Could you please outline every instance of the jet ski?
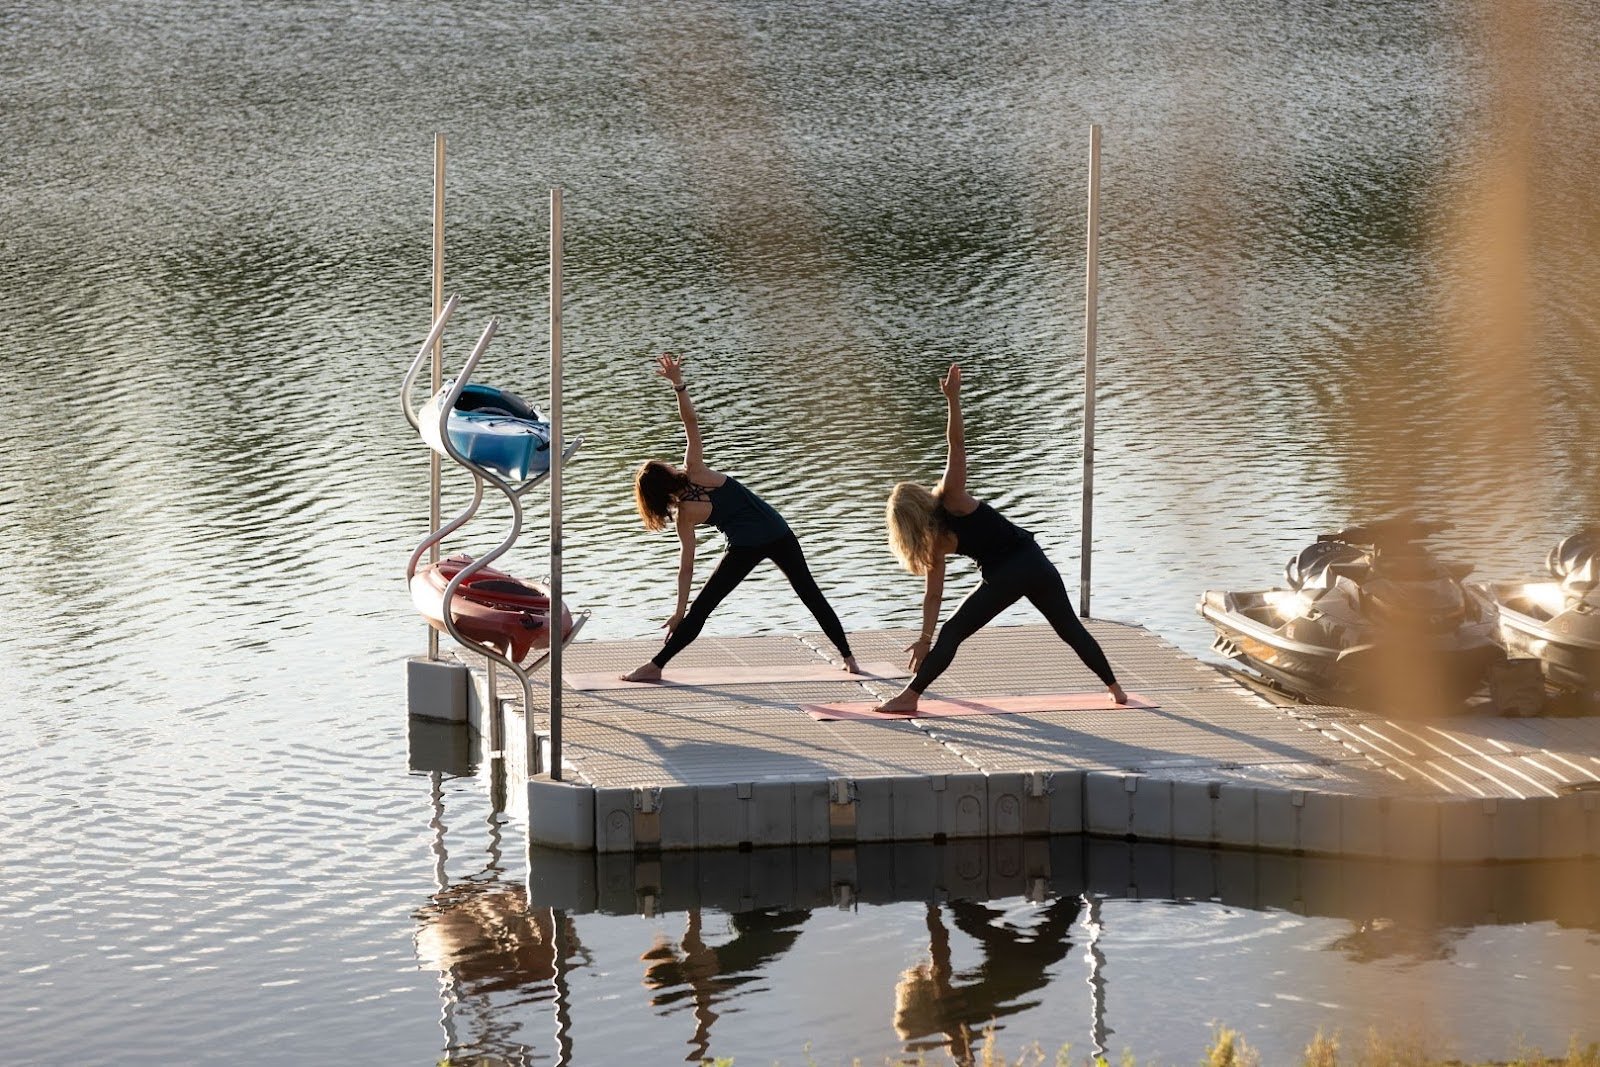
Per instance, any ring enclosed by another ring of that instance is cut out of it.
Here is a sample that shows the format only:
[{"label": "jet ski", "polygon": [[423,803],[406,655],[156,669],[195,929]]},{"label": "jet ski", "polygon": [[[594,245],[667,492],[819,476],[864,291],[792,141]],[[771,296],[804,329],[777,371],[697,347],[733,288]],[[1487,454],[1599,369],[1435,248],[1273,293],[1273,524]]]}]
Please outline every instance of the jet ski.
[{"label": "jet ski", "polygon": [[1446,527],[1402,516],[1325,533],[1290,559],[1285,569],[1286,587],[1246,592],[1206,590],[1196,608],[1218,633],[1212,649],[1278,689],[1309,702],[1397,711],[1397,704],[1424,702],[1454,710],[1489,680],[1489,672],[1507,657],[1498,639],[1498,614],[1492,599],[1462,582],[1472,567],[1441,562],[1423,542]]},{"label": "jet ski", "polygon": [[1498,605],[1501,637],[1509,653],[1539,659],[1547,681],[1558,688],[1591,694],[1600,689],[1600,526],[1586,528],[1561,540],[1550,550],[1546,562],[1548,577],[1540,580],[1483,582],[1478,587]]}]

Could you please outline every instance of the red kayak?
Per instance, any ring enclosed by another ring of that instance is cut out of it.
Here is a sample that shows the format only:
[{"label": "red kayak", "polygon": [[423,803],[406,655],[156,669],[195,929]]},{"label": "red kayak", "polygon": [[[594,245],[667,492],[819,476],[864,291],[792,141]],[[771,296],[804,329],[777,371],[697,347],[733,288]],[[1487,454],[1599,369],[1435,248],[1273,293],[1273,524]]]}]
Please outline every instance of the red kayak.
[{"label": "red kayak", "polygon": [[[515,577],[487,566],[473,574],[458,587],[452,601],[452,617],[462,636],[497,649],[519,665],[533,648],[548,648],[550,601],[548,588]],[[442,632],[449,633],[444,621],[443,600],[447,584],[472,561],[470,556],[456,555],[419,567],[409,583],[414,604],[431,625]],[[562,613],[563,642],[571,635],[574,619],[563,604]]]}]

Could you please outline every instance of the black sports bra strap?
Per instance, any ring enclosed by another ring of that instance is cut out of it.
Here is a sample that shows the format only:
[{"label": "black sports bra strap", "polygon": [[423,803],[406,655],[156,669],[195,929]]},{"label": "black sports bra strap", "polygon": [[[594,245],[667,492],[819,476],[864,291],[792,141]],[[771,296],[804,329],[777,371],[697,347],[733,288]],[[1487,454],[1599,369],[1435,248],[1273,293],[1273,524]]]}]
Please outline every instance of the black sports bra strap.
[{"label": "black sports bra strap", "polygon": [[679,503],[688,502],[710,502],[710,488],[691,482],[687,482],[684,488],[678,492],[676,498]]}]

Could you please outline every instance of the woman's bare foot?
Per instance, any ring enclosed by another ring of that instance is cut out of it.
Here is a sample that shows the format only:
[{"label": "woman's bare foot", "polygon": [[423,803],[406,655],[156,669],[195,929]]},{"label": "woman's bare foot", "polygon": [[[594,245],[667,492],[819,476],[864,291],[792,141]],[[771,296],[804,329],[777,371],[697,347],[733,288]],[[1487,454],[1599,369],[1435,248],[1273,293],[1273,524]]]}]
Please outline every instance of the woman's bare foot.
[{"label": "woman's bare foot", "polygon": [[1119,684],[1114,683],[1107,688],[1115,703],[1125,706],[1128,702],[1128,696]]},{"label": "woman's bare foot", "polygon": [[874,711],[892,713],[914,713],[917,709],[920,695],[908,688],[874,708]]},{"label": "woman's bare foot", "polygon": [[863,673],[860,668],[857,659],[853,656],[847,656],[844,660],[845,669],[850,673],[855,674],[859,674]]},{"label": "woman's bare foot", "polygon": [[622,680],[634,682],[660,682],[662,675],[662,669],[652,661],[645,664],[628,673],[621,676]]}]

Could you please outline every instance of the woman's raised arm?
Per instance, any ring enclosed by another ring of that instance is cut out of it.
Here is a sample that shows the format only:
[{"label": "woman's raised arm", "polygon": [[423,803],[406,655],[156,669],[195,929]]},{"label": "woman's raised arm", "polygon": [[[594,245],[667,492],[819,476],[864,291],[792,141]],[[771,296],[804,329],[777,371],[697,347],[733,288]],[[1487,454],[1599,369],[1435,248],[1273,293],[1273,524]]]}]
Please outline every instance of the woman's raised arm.
[{"label": "woman's raised arm", "polygon": [[692,473],[705,468],[702,441],[696,413],[682,376],[683,359],[670,353],[664,353],[657,357],[657,374],[667,379],[673,386],[677,399],[680,417],[685,427],[687,440],[684,464],[686,472]]},{"label": "woman's raised arm", "polygon": [[957,514],[966,514],[976,509],[978,501],[967,492],[967,457],[964,439],[964,427],[960,401],[961,373],[958,365],[952,364],[946,376],[940,380],[940,389],[947,401],[947,463],[937,491],[945,507]]}]

